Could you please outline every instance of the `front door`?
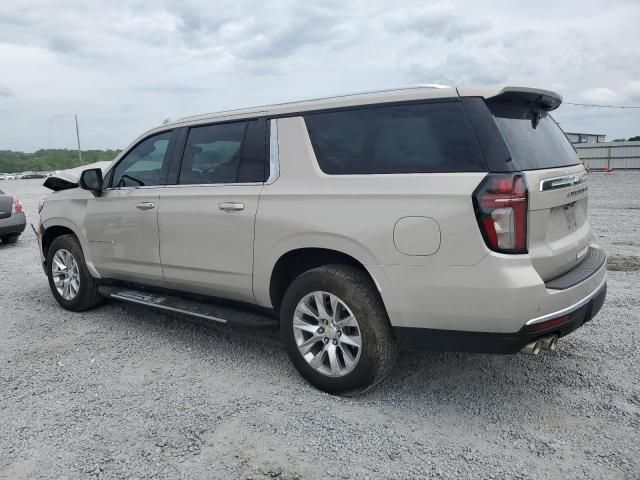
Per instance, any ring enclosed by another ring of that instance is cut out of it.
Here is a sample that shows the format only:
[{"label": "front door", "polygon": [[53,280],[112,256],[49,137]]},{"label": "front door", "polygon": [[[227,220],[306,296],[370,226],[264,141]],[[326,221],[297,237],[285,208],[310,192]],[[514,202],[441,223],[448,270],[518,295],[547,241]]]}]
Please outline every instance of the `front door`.
[{"label": "front door", "polygon": [[158,219],[159,196],[158,192],[165,182],[169,163],[172,143],[172,131],[157,134],[147,138],[140,142],[121,159],[107,176],[107,187],[101,196],[90,199],[87,208],[86,227],[91,257],[98,271],[103,277],[145,283],[162,283],[163,278],[159,252]]},{"label": "front door", "polygon": [[253,303],[252,282],[254,229],[259,197],[266,173],[265,163],[266,153],[266,120],[260,119],[193,127],[189,129],[176,184],[162,189],[160,196],[159,222],[160,242],[160,254],[165,279],[168,287]]}]

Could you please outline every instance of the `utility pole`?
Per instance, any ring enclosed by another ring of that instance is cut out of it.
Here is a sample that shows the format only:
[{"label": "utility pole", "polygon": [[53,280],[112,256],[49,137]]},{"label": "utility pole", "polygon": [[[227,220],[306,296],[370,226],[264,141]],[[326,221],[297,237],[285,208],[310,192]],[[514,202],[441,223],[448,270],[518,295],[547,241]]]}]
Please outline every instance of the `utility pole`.
[{"label": "utility pole", "polygon": [[77,139],[78,155],[81,166],[83,164],[82,157],[82,153],[81,148],[79,131],[78,120],[77,114],[75,114],[75,119],[76,131]]}]

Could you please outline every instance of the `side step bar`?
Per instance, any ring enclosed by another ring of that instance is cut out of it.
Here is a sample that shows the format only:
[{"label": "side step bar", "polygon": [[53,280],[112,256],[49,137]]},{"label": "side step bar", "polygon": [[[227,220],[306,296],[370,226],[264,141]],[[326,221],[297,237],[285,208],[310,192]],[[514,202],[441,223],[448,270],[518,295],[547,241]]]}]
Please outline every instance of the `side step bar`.
[{"label": "side step bar", "polygon": [[254,327],[277,327],[279,323],[275,318],[257,313],[207,302],[188,299],[157,293],[111,286],[100,286],[99,290],[102,295],[108,298],[139,304],[163,310],[187,315],[201,319],[225,324]]}]

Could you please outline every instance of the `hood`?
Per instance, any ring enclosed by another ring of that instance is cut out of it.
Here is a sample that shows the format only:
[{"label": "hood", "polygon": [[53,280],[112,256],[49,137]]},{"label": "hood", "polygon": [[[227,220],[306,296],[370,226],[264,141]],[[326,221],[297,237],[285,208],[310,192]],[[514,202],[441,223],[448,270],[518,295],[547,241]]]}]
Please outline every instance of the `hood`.
[{"label": "hood", "polygon": [[113,161],[102,161],[77,167],[72,169],[62,170],[54,172],[47,178],[43,184],[47,188],[56,191],[74,188],[78,186],[80,176],[83,171],[88,169],[99,168],[103,171],[103,177]]}]

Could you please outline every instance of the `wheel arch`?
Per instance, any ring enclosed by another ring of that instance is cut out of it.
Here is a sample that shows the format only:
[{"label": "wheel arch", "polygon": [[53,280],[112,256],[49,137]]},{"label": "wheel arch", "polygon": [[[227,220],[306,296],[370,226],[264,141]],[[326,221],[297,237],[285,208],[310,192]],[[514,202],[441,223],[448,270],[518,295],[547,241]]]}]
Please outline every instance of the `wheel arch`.
[{"label": "wheel arch", "polygon": [[81,235],[78,227],[72,223],[63,219],[51,219],[43,224],[44,231],[42,235],[41,244],[42,252],[45,262],[48,255],[48,250],[55,239],[62,235],[70,234],[76,237],[80,244],[85,260],[88,269],[92,277],[97,278],[101,278],[91,259],[87,241],[85,236]]},{"label": "wheel arch", "polygon": [[364,272],[371,280],[378,292],[381,290],[376,280],[367,269],[363,263],[354,257],[346,253],[337,250],[319,247],[304,247],[290,250],[282,254],[275,263],[272,269],[269,281],[269,298],[274,309],[279,312],[282,299],[290,283],[301,274],[311,269],[325,265],[336,264],[352,266]]}]

